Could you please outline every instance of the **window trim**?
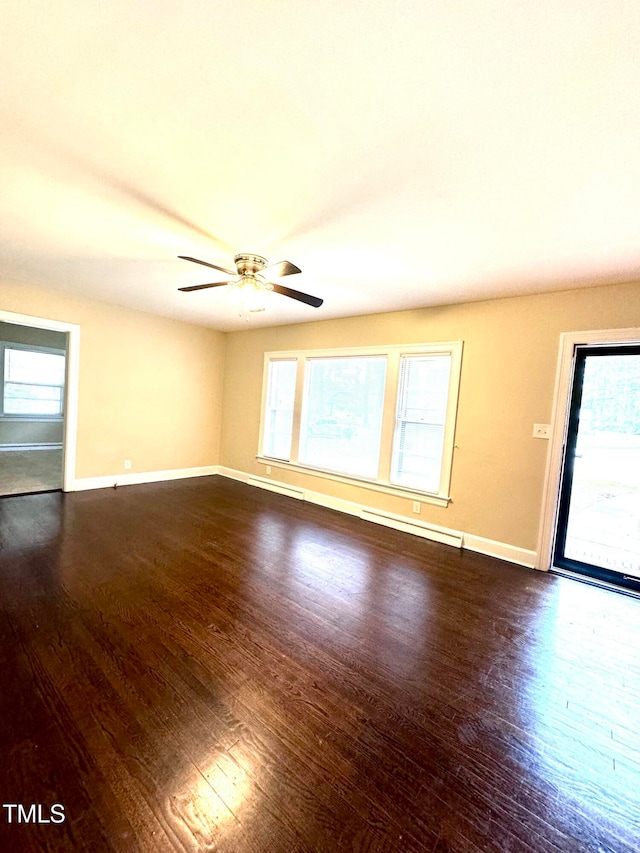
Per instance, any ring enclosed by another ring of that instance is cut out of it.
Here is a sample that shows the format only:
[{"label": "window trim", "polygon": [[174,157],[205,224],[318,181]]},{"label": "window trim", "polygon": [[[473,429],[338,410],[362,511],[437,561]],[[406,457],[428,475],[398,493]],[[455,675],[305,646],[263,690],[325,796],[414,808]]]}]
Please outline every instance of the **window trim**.
[{"label": "window trim", "polygon": [[[0,419],[17,421],[38,422],[54,422],[63,421],[65,417],[65,393],[67,366],[67,353],[65,349],[0,340]],[[65,380],[62,385],[51,385],[47,383],[20,383],[31,385],[42,385],[42,387],[53,387],[61,389],[61,413],[49,415],[40,413],[6,413],[4,398],[5,374],[5,353],[6,349],[20,350],[31,352],[38,352],[47,354],[60,355],[65,358]]]},{"label": "window trim", "polygon": [[[421,501],[445,507],[451,501],[450,492],[463,346],[463,341],[445,341],[447,342],[389,345],[328,349],[273,351],[264,353],[262,393],[257,461],[261,464],[357,486],[400,497],[419,496]],[[312,359],[369,356],[375,355],[387,357],[387,369],[384,398],[378,476],[371,479],[309,465],[298,460],[303,403],[303,398],[307,384],[306,363]],[[401,356],[440,354],[450,355],[451,365],[439,487],[437,493],[390,483],[394,433],[399,395]],[[289,461],[263,454],[266,406],[270,362],[281,360],[297,360],[297,366],[291,450]]]}]

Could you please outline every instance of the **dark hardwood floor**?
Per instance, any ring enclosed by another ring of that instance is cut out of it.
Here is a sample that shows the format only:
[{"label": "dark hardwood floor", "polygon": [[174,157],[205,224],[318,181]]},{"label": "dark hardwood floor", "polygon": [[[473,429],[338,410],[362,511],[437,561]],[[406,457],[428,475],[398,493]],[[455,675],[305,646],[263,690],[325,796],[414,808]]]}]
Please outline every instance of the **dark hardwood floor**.
[{"label": "dark hardwood floor", "polygon": [[[264,853],[315,851],[484,851],[608,851],[638,853],[640,841],[640,601],[430,542],[221,478],[216,477],[91,492],[0,499],[1,776],[0,843],[1,850],[104,851],[205,850]],[[32,823],[25,818],[61,816],[49,807],[62,804],[65,822]]]}]

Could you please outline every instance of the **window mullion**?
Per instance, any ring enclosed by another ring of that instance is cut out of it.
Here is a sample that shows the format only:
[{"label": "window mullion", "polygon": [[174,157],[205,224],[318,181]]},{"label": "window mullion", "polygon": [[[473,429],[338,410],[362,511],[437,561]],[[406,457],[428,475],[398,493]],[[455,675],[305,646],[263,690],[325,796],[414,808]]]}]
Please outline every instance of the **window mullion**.
[{"label": "window mullion", "polygon": [[299,449],[301,426],[302,411],[305,385],[306,381],[306,369],[307,361],[304,356],[297,357],[296,383],[294,401],[294,407],[292,433],[290,461],[297,462],[299,457]]},{"label": "window mullion", "polygon": [[391,350],[387,356],[387,369],[384,398],[378,476],[378,480],[385,483],[389,482],[390,478],[392,458],[393,440],[395,428],[400,358],[399,352]]}]

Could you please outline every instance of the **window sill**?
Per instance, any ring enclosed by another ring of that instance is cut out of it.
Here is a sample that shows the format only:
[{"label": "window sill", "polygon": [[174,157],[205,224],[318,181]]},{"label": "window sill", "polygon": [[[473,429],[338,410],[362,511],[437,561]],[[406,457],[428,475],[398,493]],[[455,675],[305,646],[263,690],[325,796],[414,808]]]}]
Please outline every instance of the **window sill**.
[{"label": "window sill", "polygon": [[0,414],[0,420],[5,421],[10,421],[34,423],[34,422],[53,423],[61,422],[64,420],[64,416],[58,415],[53,415],[49,416],[45,415],[5,414]]},{"label": "window sill", "polygon": [[292,471],[367,489],[381,493],[403,498],[418,499],[423,503],[444,507],[447,507],[451,500],[450,496],[446,495],[422,492],[414,489],[382,483],[362,478],[355,477],[297,463],[288,462],[278,459],[257,455],[256,460],[261,464]]}]

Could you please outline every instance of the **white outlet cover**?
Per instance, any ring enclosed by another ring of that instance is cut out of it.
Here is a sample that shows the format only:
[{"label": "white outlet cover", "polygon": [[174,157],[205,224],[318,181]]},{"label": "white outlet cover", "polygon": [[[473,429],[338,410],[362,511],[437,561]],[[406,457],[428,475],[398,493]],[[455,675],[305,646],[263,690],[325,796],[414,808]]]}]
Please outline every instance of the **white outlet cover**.
[{"label": "white outlet cover", "polygon": [[533,424],[533,438],[548,439],[550,438],[550,424]]}]

